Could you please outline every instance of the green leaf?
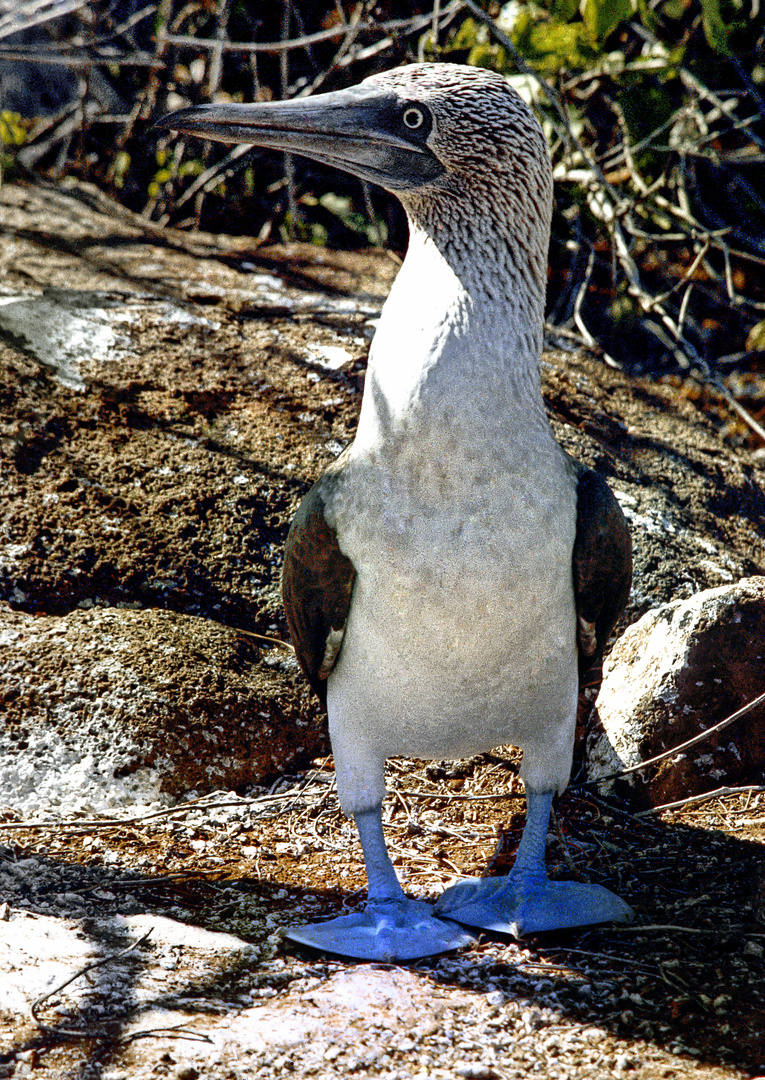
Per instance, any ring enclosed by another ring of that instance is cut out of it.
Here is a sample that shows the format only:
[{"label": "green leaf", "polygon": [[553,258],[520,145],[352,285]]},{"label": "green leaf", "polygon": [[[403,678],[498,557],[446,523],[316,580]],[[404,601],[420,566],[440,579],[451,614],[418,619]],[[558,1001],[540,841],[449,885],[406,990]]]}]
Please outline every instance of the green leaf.
[{"label": "green leaf", "polygon": [[659,26],[659,22],[647,0],[637,0],[637,11],[643,26],[651,32],[655,34]]},{"label": "green leaf", "polygon": [[178,170],[178,175],[179,179],[189,176],[199,176],[203,171],[204,167],[203,162],[199,159],[189,159],[181,164]]},{"label": "green leaf", "polygon": [[21,115],[15,112],[4,110],[0,113],[0,143],[7,145],[14,145],[19,146],[23,145],[26,140],[27,134]]},{"label": "green leaf", "polygon": [[765,319],[756,324],[749,332],[746,342],[746,348],[748,351],[765,350]]},{"label": "green leaf", "polygon": [[575,17],[579,10],[579,0],[552,0],[550,7],[550,14],[553,20],[565,23],[571,22]]},{"label": "green leaf", "polygon": [[130,166],[131,158],[128,152],[122,150],[117,152],[114,161],[113,174],[115,186],[119,189],[123,188]]},{"label": "green leaf", "polygon": [[719,0],[701,0],[702,12],[702,23],[707,41],[714,50],[725,55],[730,55],[729,36],[729,30],[722,18]]},{"label": "green leaf", "polygon": [[642,140],[674,114],[677,108],[677,98],[676,89],[673,85],[647,79],[637,74],[627,73],[624,80],[624,84],[618,95],[618,101],[623,111],[630,134],[635,142]]},{"label": "green leaf", "polygon": [[478,27],[478,23],[471,16],[464,20],[456,31],[451,37],[448,42],[448,48],[452,50],[468,50],[475,46],[479,38]]},{"label": "green leaf", "polygon": [[500,47],[494,46],[488,43],[482,43],[473,47],[470,51],[467,58],[467,65],[476,67],[502,71],[505,67],[505,59],[504,50]]},{"label": "green leaf", "polygon": [[585,0],[583,12],[583,21],[593,41],[603,42],[620,23],[632,17],[633,13],[633,7],[632,0]]},{"label": "green leaf", "polygon": [[523,36],[523,42],[518,41],[518,46],[535,66],[548,71],[557,71],[561,69],[586,68],[597,55],[583,22],[564,24],[551,22],[530,25]]}]

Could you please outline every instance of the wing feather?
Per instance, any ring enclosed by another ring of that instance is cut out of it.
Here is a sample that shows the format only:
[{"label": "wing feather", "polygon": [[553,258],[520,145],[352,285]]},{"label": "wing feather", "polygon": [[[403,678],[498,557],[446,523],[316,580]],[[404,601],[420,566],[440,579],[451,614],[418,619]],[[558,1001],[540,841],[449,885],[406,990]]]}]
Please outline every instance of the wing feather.
[{"label": "wing feather", "polygon": [[325,512],[327,494],[334,477],[326,473],[308,492],[301,503],[291,526],[285,546],[282,591],[285,611],[292,641],[301,667],[322,703],[326,708],[326,681],[339,655],[349,612],[355,574],[353,564],[340,550],[336,532],[327,522]]},{"label": "wing feather", "polygon": [[576,537],[573,552],[573,575],[577,620],[580,679],[600,663],[606,643],[628,600],[632,578],[632,547],[630,534],[623,512],[609,487],[597,473],[578,465]]}]

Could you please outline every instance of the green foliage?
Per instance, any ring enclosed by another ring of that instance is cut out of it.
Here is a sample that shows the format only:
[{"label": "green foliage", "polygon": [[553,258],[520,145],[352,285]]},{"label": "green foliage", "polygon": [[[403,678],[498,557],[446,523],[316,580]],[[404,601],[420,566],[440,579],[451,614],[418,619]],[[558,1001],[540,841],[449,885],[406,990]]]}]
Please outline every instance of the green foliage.
[{"label": "green foliage", "polygon": [[[664,0],[659,4],[650,4],[648,0],[535,0],[531,2],[512,0],[503,7],[498,21],[525,59],[540,72],[548,74],[562,70],[589,70],[613,45],[613,35],[632,20],[642,24],[651,34],[661,34],[664,22],[679,22],[688,16],[689,0]],[[454,32],[444,50],[466,53],[466,63],[510,73],[514,67],[512,59],[501,46],[495,43],[485,25],[468,16]],[[707,43],[718,55],[731,55],[731,37],[746,26],[741,9],[742,0],[695,0]],[[682,32],[675,43],[663,39],[665,44],[682,51],[684,45]]]},{"label": "green foliage", "polygon": [[703,28],[709,45],[718,52],[726,55],[730,55],[729,38],[730,29],[723,20],[719,0],[701,0]]},{"label": "green foliage", "polygon": [[0,174],[4,173],[12,174],[15,164],[15,151],[26,143],[31,122],[23,119],[19,113],[4,110],[0,112]]},{"label": "green foliage", "polygon": [[121,189],[123,188],[130,169],[131,157],[127,151],[122,150],[116,154],[113,166],[113,181],[116,188]]},{"label": "green foliage", "polygon": [[631,0],[584,0],[582,15],[584,24],[593,42],[603,43],[622,21],[632,18],[633,12],[633,5]]},{"label": "green foliage", "polygon": [[[172,159],[167,149],[159,147],[156,151],[155,157],[157,168],[148,186],[147,192],[150,198],[155,199],[159,198],[165,188],[174,178],[179,180],[199,176],[205,167],[200,159],[188,159],[179,164]],[[216,194],[225,195],[225,185],[221,182],[215,189]],[[127,160],[125,166],[126,173],[130,160],[126,154]],[[115,173],[115,183],[120,186],[117,173]]]},{"label": "green foliage", "polygon": [[[578,0],[549,0],[547,7],[531,3],[522,4],[514,0],[503,8],[500,21],[525,59],[542,72],[552,73],[562,69],[574,70],[589,68],[603,52],[605,41],[623,21],[633,16],[633,0],[585,0],[582,6]],[[472,66],[487,67],[502,71],[512,70],[514,63],[502,47],[494,43],[484,25],[469,17],[463,21],[448,43],[448,49],[467,53],[466,62]]]},{"label": "green foliage", "polygon": [[761,350],[765,351],[765,320],[757,323],[750,331],[746,341],[746,349],[749,351]]},{"label": "green foliage", "polygon": [[575,18],[579,10],[580,4],[580,0],[551,0],[550,7],[550,14],[553,19],[560,22],[570,22]]},{"label": "green foliage", "polygon": [[677,93],[673,92],[677,81],[669,71],[662,79],[647,80],[641,73],[627,70],[624,75],[623,86],[617,97],[631,138],[636,143],[646,138],[673,115],[678,105]]},{"label": "green foliage", "polygon": [[318,198],[307,194],[300,199],[300,206],[314,211],[318,208],[322,212],[321,220],[315,212],[311,215],[312,223],[306,232],[304,227],[299,238],[307,240],[319,246],[326,246],[330,238],[330,233],[336,234],[339,228],[355,234],[365,242],[371,245],[379,245],[387,240],[387,231],[383,222],[378,219],[371,221],[366,214],[358,211],[350,197],[328,192]]},{"label": "green foliage", "polygon": [[[554,72],[564,67],[586,67],[598,57],[583,22],[562,22],[555,19],[538,18],[537,8],[523,7],[514,14],[510,37],[516,46],[528,61],[540,71]],[[466,18],[448,44],[447,51],[467,52],[466,62],[472,66],[494,69],[503,72],[514,70],[514,62],[505,49],[490,38],[487,28],[472,18]]]},{"label": "green foliage", "polygon": [[597,58],[599,51],[583,21],[565,23],[554,20],[536,21],[530,9],[524,9],[516,19],[512,36],[514,42],[530,63],[541,71],[554,72],[563,68],[584,69],[591,65]]},{"label": "green foliage", "polygon": [[667,19],[678,21],[681,19],[686,8],[686,4],[685,0],[666,0],[656,9],[661,16]]},{"label": "green foliage", "polygon": [[29,123],[23,120],[19,113],[3,110],[0,114],[0,142],[5,146],[22,146],[27,138]]}]

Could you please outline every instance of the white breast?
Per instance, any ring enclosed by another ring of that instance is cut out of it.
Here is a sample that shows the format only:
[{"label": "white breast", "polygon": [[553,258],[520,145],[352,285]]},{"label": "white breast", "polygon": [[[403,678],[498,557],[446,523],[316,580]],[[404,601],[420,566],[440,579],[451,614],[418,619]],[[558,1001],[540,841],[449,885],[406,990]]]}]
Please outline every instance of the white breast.
[{"label": "white breast", "polygon": [[370,772],[350,762],[398,755],[456,759],[508,742],[544,756],[555,787],[565,785],[570,762],[570,737],[577,697],[575,622],[571,561],[575,524],[575,482],[550,435],[505,455],[502,463],[485,454],[478,469],[469,448],[461,458],[433,456],[432,441],[420,438],[391,461],[384,454],[351,461],[336,498],[334,513],[341,546],[357,570],[350,616],[340,658],[327,686],[330,727],[336,759],[350,759],[346,772]]}]

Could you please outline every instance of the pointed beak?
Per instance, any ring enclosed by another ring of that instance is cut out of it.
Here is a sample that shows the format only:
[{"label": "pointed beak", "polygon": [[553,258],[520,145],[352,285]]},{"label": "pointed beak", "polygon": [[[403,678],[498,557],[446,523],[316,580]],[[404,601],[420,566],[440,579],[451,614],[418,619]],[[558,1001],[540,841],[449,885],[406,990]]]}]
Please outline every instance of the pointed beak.
[{"label": "pointed beak", "polygon": [[246,143],[304,155],[321,163],[333,166],[394,192],[420,186],[437,178],[445,169],[426,144],[426,132],[408,133],[401,118],[407,106],[395,93],[361,85],[352,88],[299,99],[253,104],[210,104],[180,110],[160,119],[156,126],[226,143]]}]

